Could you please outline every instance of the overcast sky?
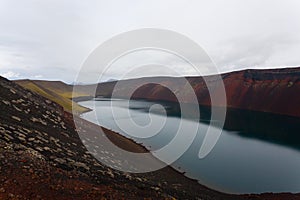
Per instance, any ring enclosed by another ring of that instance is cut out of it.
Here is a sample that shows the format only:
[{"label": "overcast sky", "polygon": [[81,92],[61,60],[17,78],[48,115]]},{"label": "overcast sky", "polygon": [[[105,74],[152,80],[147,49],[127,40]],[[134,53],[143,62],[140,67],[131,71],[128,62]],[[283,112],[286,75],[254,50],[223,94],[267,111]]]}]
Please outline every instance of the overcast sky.
[{"label": "overcast sky", "polygon": [[147,0],[122,0],[116,1],[112,0],[106,1],[96,0],[92,1],[60,0],[0,0],[0,74],[11,79],[18,79],[23,78],[61,80],[68,82],[73,82],[82,64],[91,52],[100,44],[115,35],[128,31],[141,28],[159,28],[172,30],[187,36],[202,46],[221,71],[227,71],[245,68],[265,68],[295,66],[300,66],[300,0],[294,0],[209,0],[205,1],[195,0]]}]

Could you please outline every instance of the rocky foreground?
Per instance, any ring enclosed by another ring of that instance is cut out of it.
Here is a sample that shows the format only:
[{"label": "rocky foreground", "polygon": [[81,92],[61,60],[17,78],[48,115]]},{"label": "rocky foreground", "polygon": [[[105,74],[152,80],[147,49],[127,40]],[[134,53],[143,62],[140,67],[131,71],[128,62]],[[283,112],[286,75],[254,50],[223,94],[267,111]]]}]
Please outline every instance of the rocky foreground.
[{"label": "rocky foreground", "polygon": [[[223,194],[209,189],[186,177],[169,167],[158,171],[145,174],[130,174],[111,169],[97,161],[86,149],[79,138],[73,123],[73,116],[57,104],[12,82],[0,77],[0,107],[1,111],[0,120],[0,199],[213,199],[300,199],[298,195],[286,194],[246,195],[242,196]],[[105,134],[116,144],[127,150],[137,152],[145,152],[144,148],[125,138],[106,129]],[[80,122],[80,128],[85,130],[89,134],[94,134],[98,126],[78,118]],[[113,159],[113,155],[105,151],[101,151],[101,144],[99,144],[100,152],[108,159]]]}]

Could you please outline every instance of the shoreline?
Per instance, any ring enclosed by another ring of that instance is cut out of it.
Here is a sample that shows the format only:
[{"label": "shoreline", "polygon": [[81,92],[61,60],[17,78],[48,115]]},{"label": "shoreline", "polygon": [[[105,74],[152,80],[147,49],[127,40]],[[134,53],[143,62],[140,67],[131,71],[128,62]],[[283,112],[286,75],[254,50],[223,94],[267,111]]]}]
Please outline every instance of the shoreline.
[{"label": "shoreline", "polygon": [[[144,144],[134,140],[131,138],[127,137],[120,133],[108,128],[98,124],[92,122],[82,117],[83,114],[94,111],[93,109],[88,107],[84,106],[85,107],[89,109],[90,110],[83,113],[82,113],[78,116],[80,119],[92,124],[97,127],[102,129],[103,131],[106,135],[111,141],[112,142],[119,147],[125,150],[128,150],[132,152],[143,153],[151,153],[152,156],[160,162],[163,162],[160,160],[152,154],[150,149],[147,148]],[[168,165],[164,162],[165,167],[163,168],[169,168],[179,175],[184,177],[196,183],[200,186],[204,187],[210,190],[220,193],[228,195],[240,195],[242,194],[227,193],[212,189],[198,182],[200,181],[186,175],[188,173],[184,171],[179,171],[177,168],[172,166],[173,165]],[[117,139],[129,141],[129,143],[133,143],[131,145],[136,147],[128,149],[128,147],[122,145]],[[76,101],[79,105],[83,106],[80,103],[81,102],[92,100],[93,99],[88,99],[90,100]]]},{"label": "shoreline", "polygon": [[[172,196],[179,197],[179,199],[186,199],[185,196],[190,196],[190,198],[194,199],[204,194],[207,194],[208,199],[222,199],[226,199],[230,200],[234,199],[238,200],[240,199],[244,199],[242,195],[234,194],[230,194],[221,192],[211,189],[206,186],[201,184],[197,180],[186,176],[181,172],[169,165],[166,165],[165,167],[156,171],[145,173],[128,173],[134,176],[142,177],[148,181],[148,182],[159,186],[162,191],[171,192]],[[95,130],[101,128],[107,137],[115,144],[120,148],[129,151],[139,153],[150,152],[147,148],[131,139],[126,137],[121,134],[106,128],[84,119],[80,116],[76,116],[82,121],[84,121],[85,126],[87,126],[91,129]],[[176,191],[176,193],[173,192]]]},{"label": "shoreline", "polygon": [[[244,198],[249,199],[255,199],[276,198],[282,196],[288,196],[288,198],[298,197],[299,193],[282,192],[278,193],[267,192],[263,193],[251,193],[239,194],[222,192],[208,187],[202,184],[196,179],[194,179],[186,175],[188,173],[186,172],[182,172],[180,171],[176,168],[171,165],[165,165],[167,166],[163,168],[163,170],[170,171],[175,174],[176,179],[186,179],[192,183],[192,184],[196,184],[197,186],[214,193],[219,196],[219,195],[223,196],[223,198],[227,197],[236,199]],[[116,142],[116,140],[123,140],[127,141],[132,144],[130,145],[137,146],[133,148],[137,148],[137,149],[141,148],[145,152],[151,152],[148,148],[141,143],[139,143],[131,138],[126,137],[120,133],[117,132],[109,129],[100,125],[94,123],[87,120],[82,117],[83,113],[78,116],[78,117],[88,123],[93,124],[93,126],[100,128],[104,131],[107,136],[111,136],[109,139],[115,140],[111,142]],[[165,174],[166,178],[168,175],[166,172]],[[88,111],[89,112],[94,110],[90,108],[88,108],[92,110]],[[124,148],[122,145],[118,147]],[[80,100],[79,103],[81,102]]]}]

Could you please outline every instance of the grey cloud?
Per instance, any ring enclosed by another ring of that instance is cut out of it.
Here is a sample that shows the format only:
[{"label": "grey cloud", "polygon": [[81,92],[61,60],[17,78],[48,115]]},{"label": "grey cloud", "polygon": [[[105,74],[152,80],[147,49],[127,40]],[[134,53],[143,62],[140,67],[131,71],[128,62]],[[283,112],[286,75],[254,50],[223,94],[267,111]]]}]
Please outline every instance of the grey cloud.
[{"label": "grey cloud", "polygon": [[[284,35],[255,35],[236,38],[227,41],[219,45],[219,50],[215,55],[218,65],[222,67],[223,70],[227,70],[243,68],[248,68],[265,67],[267,68],[272,67],[287,66],[290,64],[285,59],[284,63],[277,62],[272,62],[271,57],[276,54],[288,51],[296,46],[299,48],[299,39],[286,34]],[[290,56],[293,57],[293,55]]]},{"label": "grey cloud", "polygon": [[[208,54],[222,71],[234,70],[249,67],[272,67],[296,65],[300,65],[300,59],[299,55],[300,49],[300,1],[294,0],[279,1],[267,0],[230,0],[226,1],[220,0],[205,1],[193,0],[187,2],[179,0],[127,1],[102,1],[92,0],[88,1],[50,0],[39,1],[35,0],[20,1],[14,0],[0,0],[0,73],[14,72],[26,77],[31,77],[35,75],[42,75],[44,79],[56,79],[73,82],[83,62],[94,49],[103,42],[115,35],[123,32],[146,27],[169,29],[185,35],[198,43],[206,50]],[[189,68],[179,65],[185,73],[190,73]],[[112,72],[107,76],[117,76],[119,71]]]}]

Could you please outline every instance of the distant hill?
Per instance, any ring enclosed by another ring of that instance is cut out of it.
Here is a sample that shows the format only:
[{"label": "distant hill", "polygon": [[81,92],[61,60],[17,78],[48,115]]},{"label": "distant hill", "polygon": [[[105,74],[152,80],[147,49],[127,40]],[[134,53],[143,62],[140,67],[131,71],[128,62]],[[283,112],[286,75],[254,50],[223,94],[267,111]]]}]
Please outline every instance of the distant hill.
[{"label": "distant hill", "polygon": [[57,103],[62,106],[66,111],[71,112],[73,107],[73,112],[78,114],[89,111],[89,109],[79,105],[71,100],[73,94],[75,98],[76,97],[87,96],[89,95],[85,93],[84,92],[76,94],[73,93],[73,86],[71,85],[66,84],[60,81],[49,81],[29,80],[17,80],[13,82],[15,82],[23,87],[39,94]]},{"label": "distant hill", "polygon": [[[215,87],[211,92],[217,96],[220,90],[219,83],[223,81],[225,88],[227,101],[226,105],[219,104],[213,106],[216,106],[254,111],[266,112],[297,117],[300,117],[300,90],[300,68],[285,68],[281,69],[271,69],[261,70],[251,69],[227,73],[221,74],[221,79],[214,75],[206,77],[207,83],[206,83],[202,77],[185,77],[193,88],[197,97],[199,105],[206,106],[210,106],[210,95],[207,88],[207,84],[211,85]],[[147,77],[135,79],[125,80],[118,81],[118,87],[113,93],[120,98],[127,98],[177,102],[176,96],[166,88],[159,84],[171,85],[177,87],[177,92],[186,97],[183,103],[191,103],[191,94],[186,93],[186,85],[176,77]],[[96,96],[103,96],[110,97],[117,82],[99,83],[97,90]],[[137,86],[140,86],[131,97],[128,96],[130,88]],[[158,84],[146,84],[156,81]]]},{"label": "distant hill", "polygon": [[[197,97],[199,105],[204,106],[210,106],[210,95],[206,84],[214,85],[214,90],[209,91],[217,96],[220,89],[218,86],[222,80],[225,87],[227,103],[226,105],[219,104],[214,106],[226,107],[229,108],[272,113],[297,117],[300,117],[300,96],[296,94],[300,93],[300,68],[284,68],[280,69],[251,69],[225,73],[218,76],[209,76],[205,77],[206,83],[202,77],[185,77],[193,88]],[[186,87],[177,77],[147,77],[143,78],[116,81],[112,80],[102,83],[90,85],[76,85],[77,94],[73,93],[74,100],[84,100],[93,97],[110,97],[117,82],[119,87],[113,93],[119,98],[125,98],[178,102],[174,95],[165,87],[159,84],[147,84],[150,82],[156,82],[177,87],[177,92],[184,93],[185,99],[185,103],[191,103],[191,94],[186,93]],[[69,85],[59,81],[20,80],[14,82],[24,87],[40,94],[60,104],[68,111],[72,111],[72,100],[73,85]],[[76,112],[81,113],[89,110],[75,103],[74,108]],[[130,88],[137,86],[140,86],[131,97],[128,96]],[[96,94],[93,93],[96,88]]]}]

